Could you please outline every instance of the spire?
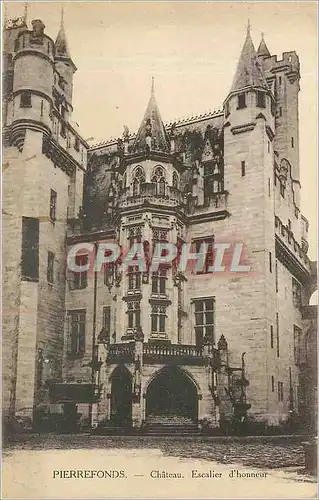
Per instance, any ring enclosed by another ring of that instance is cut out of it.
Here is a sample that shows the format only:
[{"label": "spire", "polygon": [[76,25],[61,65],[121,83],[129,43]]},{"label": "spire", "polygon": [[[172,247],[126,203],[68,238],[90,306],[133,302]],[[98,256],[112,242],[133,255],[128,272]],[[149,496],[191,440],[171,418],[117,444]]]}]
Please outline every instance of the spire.
[{"label": "spire", "polygon": [[233,92],[249,86],[261,87],[268,88],[262,69],[258,62],[255,48],[250,34],[251,28],[250,21],[248,21],[246,38],[242,50],[238,63],[234,79],[230,91]]},{"label": "spire", "polygon": [[68,45],[64,28],[64,9],[62,5],[61,12],[61,20],[60,27],[56,40],[55,45],[56,55],[58,56],[62,56],[71,59],[69,51]]},{"label": "spire", "polygon": [[25,24],[27,24],[28,8],[28,4],[26,1],[24,4],[24,20]]},{"label": "spire", "polygon": [[264,39],[264,33],[262,33],[261,36],[261,41],[257,51],[257,56],[264,57],[270,57],[271,55],[267,46]]},{"label": "spire", "polygon": [[162,120],[155,98],[154,89],[154,77],[152,77],[151,94],[142,122],[137,133],[133,147],[134,151],[140,151],[155,150],[169,153],[170,149],[169,139]]}]

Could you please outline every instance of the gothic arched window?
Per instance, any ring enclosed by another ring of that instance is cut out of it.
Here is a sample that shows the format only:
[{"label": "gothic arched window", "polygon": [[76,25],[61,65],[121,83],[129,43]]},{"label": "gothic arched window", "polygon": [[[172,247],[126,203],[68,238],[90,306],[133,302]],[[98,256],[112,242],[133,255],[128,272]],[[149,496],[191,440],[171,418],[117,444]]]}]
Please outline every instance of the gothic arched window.
[{"label": "gothic arched window", "polygon": [[136,196],[140,194],[140,184],[145,182],[145,173],[142,167],[138,167],[134,170],[133,174],[132,191],[133,196]]},{"label": "gothic arched window", "polygon": [[164,196],[165,194],[166,183],[164,171],[162,167],[156,167],[151,178],[151,182],[155,185],[155,194],[160,196]]},{"label": "gothic arched window", "polygon": [[173,172],[172,184],[173,188],[178,189],[178,176],[176,172]]}]

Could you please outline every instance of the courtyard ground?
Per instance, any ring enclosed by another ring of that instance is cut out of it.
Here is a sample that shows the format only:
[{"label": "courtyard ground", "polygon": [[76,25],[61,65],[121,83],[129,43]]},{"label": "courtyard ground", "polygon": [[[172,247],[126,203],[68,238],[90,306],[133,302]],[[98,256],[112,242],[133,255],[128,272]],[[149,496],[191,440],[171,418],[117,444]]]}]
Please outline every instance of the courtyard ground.
[{"label": "courtyard ground", "polygon": [[[20,437],[3,448],[3,498],[165,498],[278,498],[316,498],[316,479],[304,473],[304,453],[303,444],[305,437],[286,436],[273,438],[257,437],[236,438],[232,437],[163,437],[137,436],[116,437],[83,435],[37,435]],[[59,471],[69,470],[124,471],[125,478],[61,478]],[[168,474],[180,474],[182,477],[156,477],[164,472]],[[201,473],[209,476],[200,477]]]}]

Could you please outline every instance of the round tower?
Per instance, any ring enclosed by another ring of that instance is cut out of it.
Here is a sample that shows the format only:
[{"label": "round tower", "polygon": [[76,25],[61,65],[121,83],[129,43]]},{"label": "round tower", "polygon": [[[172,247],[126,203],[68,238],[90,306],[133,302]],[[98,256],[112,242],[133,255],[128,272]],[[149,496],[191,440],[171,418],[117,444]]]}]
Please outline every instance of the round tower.
[{"label": "round tower", "polygon": [[253,43],[250,32],[250,26],[248,26],[246,38],[237,67],[230,91],[224,103],[224,109],[226,122],[231,121],[231,127],[243,126],[244,124],[251,125],[260,117],[264,118],[268,125],[274,130],[274,117],[275,113],[274,102],[274,97],[270,91],[266,80]]},{"label": "round tower", "polygon": [[25,30],[20,32],[15,43],[15,53],[13,59],[14,70],[13,89],[13,107],[12,138],[13,142],[18,144],[21,139],[21,133],[26,127],[49,134],[51,133],[52,124],[50,112],[52,105],[52,90],[54,79],[54,43],[52,39],[44,33],[45,26],[41,20],[32,20],[32,31]]}]

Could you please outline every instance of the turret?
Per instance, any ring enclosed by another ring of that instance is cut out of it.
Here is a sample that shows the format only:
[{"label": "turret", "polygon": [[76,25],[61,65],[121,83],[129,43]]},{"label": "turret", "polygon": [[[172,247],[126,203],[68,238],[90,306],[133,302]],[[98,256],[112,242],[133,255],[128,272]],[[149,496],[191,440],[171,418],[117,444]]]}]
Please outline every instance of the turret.
[{"label": "turret", "polygon": [[257,51],[257,56],[262,58],[266,58],[271,56],[271,55],[267,46],[264,38],[264,34],[262,32],[262,36],[260,44]]},{"label": "turret", "polygon": [[154,91],[154,79],[152,79],[152,83],[151,96],[145,112],[144,117],[137,133],[133,148],[134,152],[151,151],[170,152],[170,140],[164,126],[156,101]]},{"label": "turret", "polygon": [[62,8],[61,18],[61,22],[60,27],[55,43],[55,67],[58,73],[55,77],[57,81],[55,82],[59,89],[64,95],[68,103],[72,105],[73,81],[73,76],[77,69],[71,58],[66,36],[64,25],[64,14]]},{"label": "turret", "polygon": [[[274,109],[274,98],[267,84],[262,66],[259,61],[250,33],[250,24],[247,28],[247,34],[237,66],[236,72],[232,83],[230,91],[224,103],[225,119],[230,121],[232,126],[240,126],[246,124],[251,124],[256,121],[256,117],[262,115],[267,122],[269,126],[274,127],[273,121]],[[266,47],[264,43],[260,49],[262,52],[266,52]]]},{"label": "turret", "polygon": [[50,114],[50,110],[52,105],[52,94],[54,67],[54,44],[52,39],[44,33],[45,26],[41,20],[37,19],[32,21],[32,31],[24,30],[20,31],[14,44],[13,67],[13,85],[12,138],[14,143],[18,144],[21,138],[21,131],[26,126],[45,133],[50,134],[52,125]]}]

